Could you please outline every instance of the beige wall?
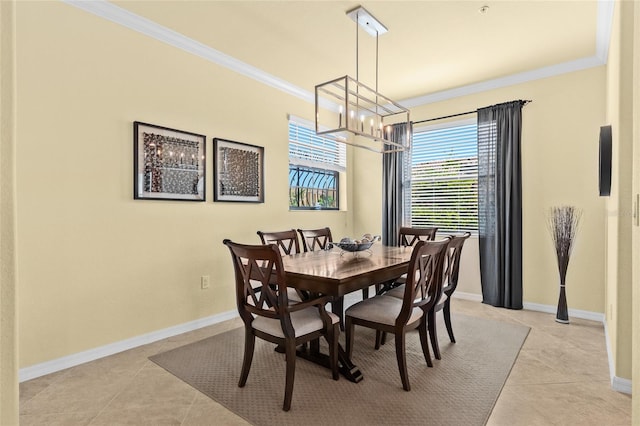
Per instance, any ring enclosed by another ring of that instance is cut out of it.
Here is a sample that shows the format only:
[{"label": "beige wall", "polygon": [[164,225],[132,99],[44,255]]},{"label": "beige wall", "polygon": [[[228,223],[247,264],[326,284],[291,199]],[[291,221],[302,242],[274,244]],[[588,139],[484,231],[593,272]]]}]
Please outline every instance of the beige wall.
[{"label": "beige wall", "polygon": [[[633,244],[632,249],[633,253],[632,268],[633,281],[632,286],[632,359],[640,360],[640,309],[636,308],[640,305],[640,262],[637,257],[640,252],[640,201],[640,114],[636,113],[633,118],[633,196],[636,200],[635,210],[636,208],[635,226],[633,226]],[[634,7],[634,20],[633,55],[634,59],[633,66],[633,110],[640,113],[640,30],[640,7]],[[640,362],[632,362],[632,393],[640,396]],[[635,397],[632,402],[633,424],[640,424],[640,397]]]},{"label": "beige wall", "polygon": [[18,423],[18,364],[17,355],[16,268],[15,246],[16,238],[15,207],[15,101],[15,2],[3,0],[0,4],[0,176],[0,336],[0,425],[12,425]]},{"label": "beige wall", "polygon": [[[18,269],[20,273],[19,316],[20,368],[219,313],[235,310],[232,269],[228,252],[221,242],[225,238],[254,244],[259,241],[255,231],[330,226],[336,235],[350,235],[349,212],[288,212],[288,150],[287,113],[313,118],[313,105],[130,30],[60,2],[46,3],[21,2],[17,6],[18,119],[17,123]],[[166,201],[132,200],[132,121],[137,120],[207,135],[207,201],[203,203]],[[265,204],[213,203],[211,139],[217,137],[265,146]],[[200,290],[201,275],[211,275],[211,289]]]},{"label": "beige wall", "polygon": [[[549,207],[564,204],[575,205],[583,210],[581,225],[567,275],[567,293],[569,308],[595,312],[604,312],[604,225],[605,221],[604,200],[598,196],[598,127],[604,124],[605,84],[605,66],[587,70],[539,80],[423,106],[412,110],[412,120],[417,121],[472,110],[497,103],[518,99],[532,99],[532,103],[524,107],[522,141],[523,197],[523,271],[524,301],[555,306],[558,298],[558,277],[557,264],[546,222],[546,214]],[[463,252],[459,291],[480,294],[477,239],[469,239]],[[370,193],[357,190],[354,195],[356,205],[354,223],[364,228],[380,223],[381,217],[363,213]],[[356,181],[360,182],[358,173],[364,174],[360,152],[354,160]],[[380,187],[381,181],[371,182],[372,187]],[[372,164],[366,152],[367,159],[363,163]]]},{"label": "beige wall", "polygon": [[615,376],[631,379],[632,314],[631,293],[632,254],[631,242],[632,220],[633,112],[633,19],[633,2],[617,2],[615,6],[607,71],[607,104],[606,115],[607,123],[612,125],[612,191],[606,205],[607,214],[606,227],[607,236],[606,259],[606,315],[610,344],[613,353]]}]

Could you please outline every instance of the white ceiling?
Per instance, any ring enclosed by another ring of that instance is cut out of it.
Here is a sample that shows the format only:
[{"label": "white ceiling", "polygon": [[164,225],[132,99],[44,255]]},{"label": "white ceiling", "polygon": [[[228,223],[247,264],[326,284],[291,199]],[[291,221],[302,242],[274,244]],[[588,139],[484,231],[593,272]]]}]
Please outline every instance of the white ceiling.
[{"label": "white ceiling", "polygon": [[[307,99],[316,84],[347,74],[356,77],[356,24],[344,13],[361,4],[388,28],[389,32],[379,37],[379,92],[411,106],[468,91],[475,91],[603,64],[606,60],[612,3],[603,1],[487,1],[481,0],[453,1],[142,1],[86,2],[66,0],[72,4],[209,59]],[[359,80],[370,86],[375,86],[375,38],[359,30]],[[484,15],[478,11],[484,4],[490,7]]]}]

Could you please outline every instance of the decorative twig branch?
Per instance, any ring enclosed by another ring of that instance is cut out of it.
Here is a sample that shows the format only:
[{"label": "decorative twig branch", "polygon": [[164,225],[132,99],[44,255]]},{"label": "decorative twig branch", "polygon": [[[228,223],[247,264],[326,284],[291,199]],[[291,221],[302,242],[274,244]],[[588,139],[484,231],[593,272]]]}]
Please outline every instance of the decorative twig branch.
[{"label": "decorative twig branch", "polygon": [[548,217],[548,225],[555,247],[557,257],[560,279],[560,300],[558,306],[558,311],[556,321],[561,322],[568,323],[568,312],[566,304],[565,287],[565,281],[570,257],[573,247],[582,212],[575,207],[571,206],[551,207]]},{"label": "decorative twig branch", "polygon": [[577,207],[570,206],[551,207],[548,219],[548,224],[557,254],[558,265],[562,283],[564,286],[564,277],[566,276],[569,260],[582,212]]}]

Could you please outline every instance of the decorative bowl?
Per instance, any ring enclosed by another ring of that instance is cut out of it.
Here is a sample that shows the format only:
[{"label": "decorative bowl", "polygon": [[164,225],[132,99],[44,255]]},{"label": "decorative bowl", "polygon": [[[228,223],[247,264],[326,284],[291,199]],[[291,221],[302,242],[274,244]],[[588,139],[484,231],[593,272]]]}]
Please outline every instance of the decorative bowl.
[{"label": "decorative bowl", "polygon": [[370,241],[360,242],[359,243],[353,242],[331,242],[332,245],[339,248],[344,251],[351,252],[356,252],[368,250],[375,242],[381,240],[380,236],[373,236]]},{"label": "decorative bowl", "polygon": [[370,241],[363,243],[345,243],[335,242],[331,244],[336,247],[340,248],[340,249],[345,251],[352,252],[363,251],[369,249],[373,245],[374,241]]}]

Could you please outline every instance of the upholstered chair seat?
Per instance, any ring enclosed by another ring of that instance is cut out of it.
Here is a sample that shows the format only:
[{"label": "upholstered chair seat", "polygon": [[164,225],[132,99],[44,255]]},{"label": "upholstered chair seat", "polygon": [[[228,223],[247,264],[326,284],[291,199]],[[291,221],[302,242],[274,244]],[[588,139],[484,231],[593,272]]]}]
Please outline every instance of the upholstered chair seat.
[{"label": "upholstered chair seat", "polygon": [[384,295],[378,295],[370,299],[366,299],[348,308],[345,313],[346,349],[347,357],[351,358],[354,347],[354,331],[356,325],[376,330],[376,334],[391,333],[395,334],[396,358],[403,389],[409,391],[410,387],[406,361],[405,342],[407,331],[418,329],[422,349],[425,360],[429,367],[433,366],[429,353],[427,324],[426,315],[434,305],[436,295],[441,291],[444,259],[449,239],[439,241],[418,241],[413,248],[407,271],[407,281],[403,288],[403,299]]},{"label": "upholstered chair seat", "polygon": [[[296,338],[313,332],[323,330],[324,324],[317,307],[310,307],[302,310],[290,313],[290,317]],[[284,338],[284,334],[282,330],[281,320],[259,316],[251,323],[253,328],[273,336]],[[326,312],[331,319],[331,324],[337,324],[339,321],[339,317],[331,312]]]}]

